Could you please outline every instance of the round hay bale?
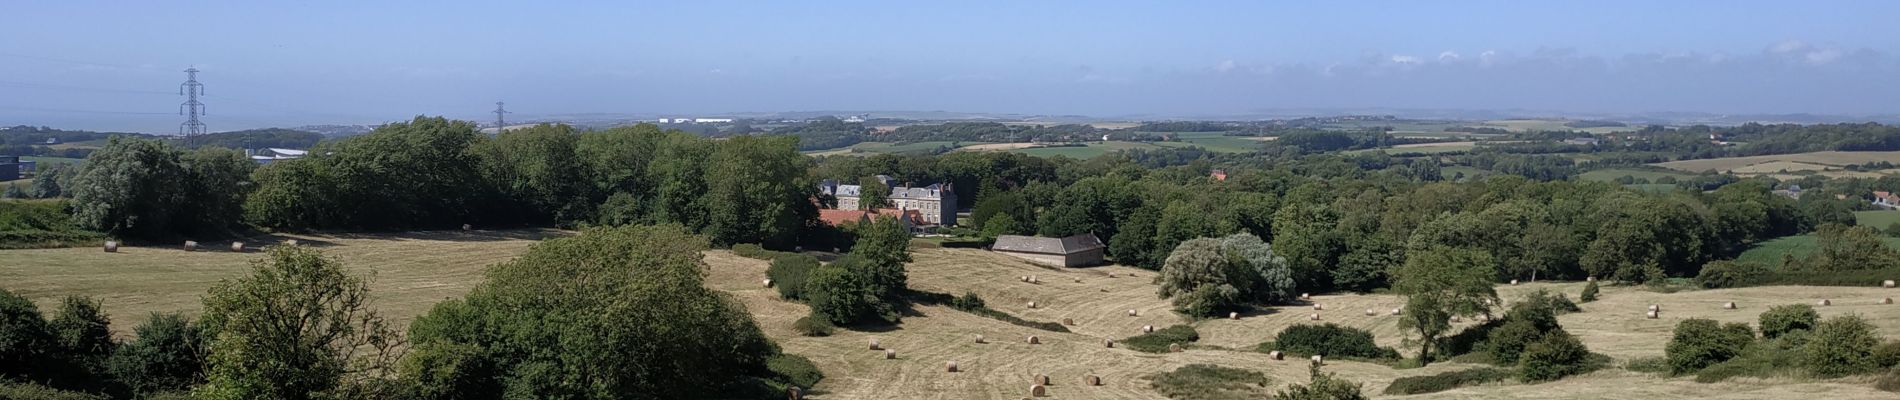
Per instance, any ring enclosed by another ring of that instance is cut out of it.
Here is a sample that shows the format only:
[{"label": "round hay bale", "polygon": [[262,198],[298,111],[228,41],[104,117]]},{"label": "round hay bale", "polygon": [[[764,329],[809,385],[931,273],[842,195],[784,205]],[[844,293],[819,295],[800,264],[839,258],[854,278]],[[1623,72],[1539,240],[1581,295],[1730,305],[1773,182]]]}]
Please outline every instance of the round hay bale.
[{"label": "round hay bale", "polygon": [[1032,345],[1041,344],[1039,337],[1033,335],[1029,335],[1026,339],[1027,343]]},{"label": "round hay bale", "polygon": [[1039,384],[1037,385],[1032,385],[1030,389],[1030,395],[1033,397],[1046,397],[1046,390],[1045,386]]},{"label": "round hay bale", "polygon": [[1065,325],[1075,325],[1074,321],[1070,318],[1063,318],[1062,322],[1064,326]]},{"label": "round hay bale", "polygon": [[120,244],[116,241],[105,241],[103,247],[103,251],[109,253],[116,253],[118,250]]},{"label": "round hay bale", "polygon": [[1651,311],[1646,311],[1646,317],[1649,319],[1659,319],[1659,311],[1653,310],[1649,310]]},{"label": "round hay bale", "polygon": [[299,241],[296,239],[287,239],[283,241],[283,244],[291,246],[295,246],[299,245]]},{"label": "round hay bale", "polygon": [[1391,310],[1391,315],[1401,315],[1402,313],[1402,308],[1395,308]]},{"label": "round hay bale", "polygon": [[1087,375],[1084,381],[1086,386],[1100,386],[1102,385],[1100,377],[1095,375]]},{"label": "round hay bale", "polygon": [[1310,293],[1302,293],[1300,297],[1301,300],[1310,300],[1311,298]]},{"label": "round hay bale", "polygon": [[1154,327],[1151,325],[1144,325],[1142,329],[1144,334],[1145,333],[1150,333],[1154,332]]},{"label": "round hay bale", "polygon": [[1116,273],[1112,272],[1108,272],[1107,275],[1108,278],[1116,278]]},{"label": "round hay bale", "polygon": [[1316,321],[1321,320],[1321,314],[1319,313],[1312,313],[1310,317],[1310,319]]},{"label": "round hay bale", "polygon": [[1376,310],[1370,308],[1365,310],[1365,315],[1368,316],[1374,316],[1377,314]]},{"label": "round hay bale", "polygon": [[1319,355],[1314,355],[1310,357],[1311,363],[1323,365],[1323,356]]},{"label": "round hay bale", "polygon": [[766,288],[772,288],[774,283],[773,280],[768,278],[763,280],[763,286]]},{"label": "round hay bale", "polygon": [[1737,309],[1736,303],[1732,302],[1726,302],[1724,305],[1724,309],[1727,309],[1732,310]]},{"label": "round hay bale", "polygon": [[889,360],[896,359],[897,355],[894,350],[887,349],[885,352],[885,359]]},{"label": "round hay bale", "polygon": [[1895,288],[1897,283],[1893,280],[1885,280],[1881,283],[1883,288]]},{"label": "round hay bale", "polygon": [[1137,310],[1133,309],[1129,309],[1128,311],[1127,309],[1127,315],[1131,317],[1139,316]]},{"label": "round hay bale", "polygon": [[1229,318],[1235,320],[1236,320],[1240,319],[1240,315],[1236,312],[1230,312],[1229,314]]},{"label": "round hay bale", "polygon": [[1596,281],[1596,278],[1593,276],[1589,276],[1591,277],[1587,277],[1586,280],[1588,282],[1592,282]]},{"label": "round hay bale", "polygon": [[955,361],[947,361],[946,364],[946,372],[954,373],[959,371],[958,363]]},{"label": "round hay bale", "polygon": [[1283,360],[1284,356],[1283,352],[1276,350],[1275,351],[1271,351],[1268,355],[1271,360]]},{"label": "round hay bale", "polygon": [[1032,301],[1027,303],[1027,307],[1031,309],[1033,309],[1037,308],[1037,306],[1036,302]]},{"label": "round hay bale", "polygon": [[1461,322],[1461,317],[1454,315],[1449,317],[1449,322],[1456,323]]},{"label": "round hay bale", "polygon": [[1319,304],[1320,303],[1317,303],[1313,304],[1312,309],[1317,311],[1322,310],[1323,310],[1323,305]]},{"label": "round hay bale", "polygon": [[1893,304],[1893,299],[1890,297],[1886,297],[1888,298],[1883,298],[1881,304]]},{"label": "round hay bale", "polygon": [[802,400],[803,396],[802,390],[796,386],[791,386],[787,388],[788,396],[789,400]]},{"label": "round hay bale", "polygon": [[1513,279],[1509,282],[1511,286],[1512,285],[1517,285],[1519,284],[1519,280],[1515,279]]},{"label": "round hay bale", "polygon": [[1038,277],[1034,275],[1031,275],[1029,279],[1030,279],[1030,283],[1040,283],[1040,281]]},{"label": "round hay bale", "polygon": [[978,344],[986,343],[986,341],[983,335],[979,334],[975,336],[975,343],[980,343]]},{"label": "round hay bale", "polygon": [[1168,348],[1168,351],[1174,353],[1182,352],[1183,350],[1181,346],[1177,343],[1171,343]]},{"label": "round hay bale", "polygon": [[1823,306],[1829,306],[1831,305],[1831,301],[1827,299],[1823,299],[1818,302],[1818,305]]},{"label": "round hay bale", "polygon": [[870,350],[882,350],[879,340],[875,338],[870,338],[868,341],[868,346]]},{"label": "round hay bale", "polygon": [[472,225],[470,224],[463,224],[461,227],[463,231],[468,231],[472,230]]},{"label": "round hay bale", "polygon": [[195,251],[198,246],[198,242],[186,240],[184,243],[183,247],[185,251]]},{"label": "round hay bale", "polygon": [[1045,374],[1038,374],[1033,380],[1035,384],[1040,385],[1050,385],[1050,378]]},{"label": "round hay bale", "polygon": [[1019,276],[1019,281],[1026,283],[1030,281],[1029,280],[1028,276],[1024,275],[1023,276]]},{"label": "round hay bale", "polygon": [[245,244],[243,242],[235,241],[230,244],[231,251],[236,252],[244,252],[245,248]]},{"label": "round hay bale", "polygon": [[1650,311],[1660,311],[1660,309],[1659,305],[1653,304],[1648,306],[1647,310]]},{"label": "round hay bale", "polygon": [[1114,346],[1114,341],[1111,339],[1104,339],[1103,342],[1105,348],[1113,348]]}]

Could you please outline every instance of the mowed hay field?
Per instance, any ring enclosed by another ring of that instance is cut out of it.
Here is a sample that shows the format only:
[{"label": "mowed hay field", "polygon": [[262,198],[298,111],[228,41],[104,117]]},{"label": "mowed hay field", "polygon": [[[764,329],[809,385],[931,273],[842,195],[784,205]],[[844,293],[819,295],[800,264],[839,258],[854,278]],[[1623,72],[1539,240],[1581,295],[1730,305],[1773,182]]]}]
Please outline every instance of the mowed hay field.
[{"label": "mowed hay field", "polygon": [[1859,177],[1879,175],[1867,172],[1843,171],[1841,167],[1882,161],[1900,163],[1900,151],[1866,152],[1823,151],[1806,153],[1690,160],[1683,160],[1652,164],[1658,166],[1694,173],[1712,170],[1718,172],[1731,172],[1742,175],[1776,174],[1781,171],[1795,172],[1802,171],[1829,171],[1823,174],[1851,175]]},{"label": "mowed hay field", "polygon": [[[229,242],[202,243],[198,251],[186,252],[179,246],[124,246],[116,253],[106,253],[97,247],[53,249],[0,250],[0,287],[36,301],[44,313],[53,311],[62,297],[69,295],[93,296],[102,300],[116,334],[126,336],[152,312],[182,312],[194,317],[202,311],[201,296],[219,280],[247,276],[250,262],[265,257],[260,247],[268,243],[259,237],[243,254],[229,251]],[[557,230],[523,230],[519,231],[454,231],[329,235],[290,235],[268,238],[270,244],[290,237],[339,259],[350,271],[370,275],[373,306],[402,326],[443,299],[462,296],[481,280],[485,267],[512,259],[541,238],[565,234]]]},{"label": "mowed hay field", "polygon": [[[1076,269],[1043,268],[997,254],[971,249],[923,249],[913,253],[914,262],[907,266],[911,288],[955,295],[975,292],[991,307],[1031,321],[1050,322],[1073,318],[1072,333],[1058,333],[1017,326],[944,307],[920,306],[897,327],[871,332],[840,330],[830,337],[801,337],[791,331],[792,322],[810,312],[805,305],[781,300],[761,283],[768,263],[717,251],[709,252],[710,286],[731,293],[748,307],[762,328],[787,351],[811,358],[827,374],[813,399],[1012,399],[1025,397],[1036,373],[1051,376],[1050,398],[1159,399],[1146,377],[1192,363],[1208,363],[1260,371],[1272,378],[1274,389],[1308,380],[1306,360],[1273,361],[1251,349],[1290,325],[1309,323],[1310,305],[1277,307],[1234,320],[1219,319],[1191,322],[1171,313],[1168,301],[1156,298],[1155,272],[1117,266]],[[1582,305],[1586,312],[1561,316],[1562,324],[1596,352],[1613,356],[1619,364],[1635,358],[1661,356],[1677,321],[1697,317],[1754,324],[1759,313],[1772,305],[1833,300],[1834,306],[1819,307],[1823,317],[1857,312],[1876,324],[1887,339],[1900,338],[1900,305],[1878,305],[1880,297],[1900,295],[1900,291],[1870,286],[1865,288],[1768,287],[1660,294],[1633,287],[1605,286],[1602,300]],[[1422,398],[1570,398],[1697,397],[1783,399],[1818,395],[1845,398],[1879,398],[1893,395],[1873,389],[1868,377],[1826,381],[1793,378],[1749,379],[1707,384],[1613,368],[1540,385],[1495,384],[1411,397]],[[1316,295],[1313,301],[1323,305],[1322,321],[1368,329],[1381,345],[1398,347],[1404,336],[1389,312],[1403,302],[1396,295]],[[1152,354],[1102,346],[1102,339],[1120,339],[1137,334],[1143,324],[1160,328],[1179,323],[1194,324],[1204,338],[1184,353]],[[1363,384],[1367,394],[1377,394],[1396,378],[1470,369],[1478,365],[1446,363],[1404,370],[1363,362],[1329,361],[1325,370]],[[1500,285],[1499,292],[1509,302],[1539,288],[1566,293],[1574,299],[1583,282]],[[874,337],[899,357],[889,361],[866,345]],[[1648,320],[1642,315],[1649,303],[1663,306],[1662,319]],[[1089,373],[1103,377],[1104,387],[1083,386],[1082,381]],[[947,361],[956,361],[963,372],[943,372]],[[1019,282],[1023,275],[1036,275],[1041,284]],[[1027,335],[1039,335],[1041,345],[1024,344]],[[1720,309],[1726,301],[1738,302],[1739,310]],[[1138,309],[1139,317],[1126,316],[1127,309]],[[989,343],[974,343],[980,333]]]}]

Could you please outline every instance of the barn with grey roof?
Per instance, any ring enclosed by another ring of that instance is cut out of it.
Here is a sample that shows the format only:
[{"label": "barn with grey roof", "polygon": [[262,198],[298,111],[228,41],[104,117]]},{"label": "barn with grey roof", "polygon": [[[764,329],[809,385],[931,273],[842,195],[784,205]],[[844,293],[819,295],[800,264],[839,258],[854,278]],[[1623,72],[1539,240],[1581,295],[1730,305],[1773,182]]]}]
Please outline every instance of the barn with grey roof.
[{"label": "barn with grey roof", "polygon": [[1061,238],[1008,235],[998,235],[990,250],[1027,260],[1031,262],[1053,266],[1072,267],[1103,264],[1106,246],[1094,234],[1080,234]]}]

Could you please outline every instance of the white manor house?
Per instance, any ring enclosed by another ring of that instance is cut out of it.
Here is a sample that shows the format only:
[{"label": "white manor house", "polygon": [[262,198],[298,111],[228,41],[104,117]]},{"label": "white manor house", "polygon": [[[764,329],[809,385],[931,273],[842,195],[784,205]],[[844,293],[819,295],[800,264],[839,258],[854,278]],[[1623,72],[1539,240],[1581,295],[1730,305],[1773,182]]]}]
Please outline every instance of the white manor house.
[{"label": "white manor house", "polygon": [[[921,187],[911,187],[895,185],[892,177],[880,174],[876,178],[892,189],[888,197],[891,207],[901,210],[918,210],[925,222],[938,225],[956,225],[956,210],[957,198],[951,184],[942,183]],[[861,185],[841,185],[835,180],[827,179],[819,184],[821,193],[834,197],[837,201],[836,210],[862,210],[859,202]]]}]

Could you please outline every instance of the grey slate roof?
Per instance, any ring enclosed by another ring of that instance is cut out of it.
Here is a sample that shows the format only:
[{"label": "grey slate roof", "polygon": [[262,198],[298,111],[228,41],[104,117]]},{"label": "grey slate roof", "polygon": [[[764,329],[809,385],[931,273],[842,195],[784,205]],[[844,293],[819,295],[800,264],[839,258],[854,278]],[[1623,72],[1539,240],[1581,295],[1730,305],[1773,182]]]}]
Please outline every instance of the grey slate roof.
[{"label": "grey slate roof", "polygon": [[1000,251],[1066,255],[1106,247],[1094,234],[1081,234],[1062,238],[1054,238],[1030,236],[1006,235],[999,235],[991,247],[992,251]]}]

